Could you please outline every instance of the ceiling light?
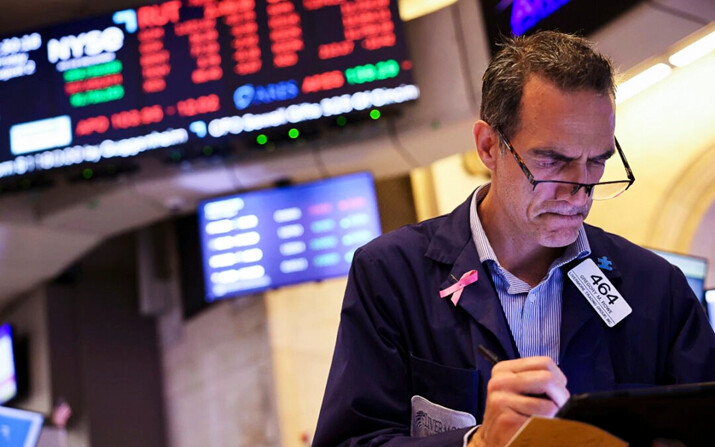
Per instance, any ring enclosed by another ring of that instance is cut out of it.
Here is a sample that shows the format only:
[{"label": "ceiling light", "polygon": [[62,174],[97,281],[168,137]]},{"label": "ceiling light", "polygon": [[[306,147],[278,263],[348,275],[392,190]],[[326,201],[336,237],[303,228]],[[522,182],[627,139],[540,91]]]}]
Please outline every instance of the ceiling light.
[{"label": "ceiling light", "polygon": [[671,67],[664,63],[658,63],[656,64],[618,85],[616,95],[616,103],[619,104],[634,96],[644,90],[668,76],[672,70]]},{"label": "ceiling light", "polygon": [[458,0],[399,0],[399,8],[400,16],[403,21],[408,21],[431,13],[455,3]]},{"label": "ceiling light", "polygon": [[681,50],[670,56],[669,60],[670,64],[678,67],[682,67],[706,55],[715,50],[715,30],[705,36],[689,45]]}]

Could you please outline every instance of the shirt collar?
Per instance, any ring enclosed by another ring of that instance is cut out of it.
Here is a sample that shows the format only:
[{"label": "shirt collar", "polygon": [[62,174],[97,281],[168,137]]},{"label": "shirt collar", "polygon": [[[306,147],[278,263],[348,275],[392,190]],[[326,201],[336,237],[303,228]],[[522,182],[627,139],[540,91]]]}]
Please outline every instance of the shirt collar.
[{"label": "shirt collar", "polygon": [[[473,194],[470,206],[470,224],[472,235],[479,257],[480,262],[491,261],[495,263],[500,271],[505,271],[501,266],[482,226],[477,210],[477,206],[485,197],[490,187],[490,183],[487,183],[477,188]],[[553,262],[549,269],[549,276],[553,270],[562,266],[576,259],[580,259],[589,256],[591,251],[587,236],[583,225],[580,226],[576,240],[571,244],[567,246],[563,254]]]}]

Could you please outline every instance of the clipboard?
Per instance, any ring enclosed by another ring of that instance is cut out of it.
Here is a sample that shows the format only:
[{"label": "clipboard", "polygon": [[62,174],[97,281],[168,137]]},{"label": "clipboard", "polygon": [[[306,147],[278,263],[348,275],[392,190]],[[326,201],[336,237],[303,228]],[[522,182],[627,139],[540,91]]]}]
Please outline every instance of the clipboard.
[{"label": "clipboard", "polygon": [[663,386],[581,394],[572,396],[556,415],[557,418],[584,422],[598,427],[624,440],[634,447],[650,447],[653,438],[677,439],[689,447],[715,447],[715,382]]}]

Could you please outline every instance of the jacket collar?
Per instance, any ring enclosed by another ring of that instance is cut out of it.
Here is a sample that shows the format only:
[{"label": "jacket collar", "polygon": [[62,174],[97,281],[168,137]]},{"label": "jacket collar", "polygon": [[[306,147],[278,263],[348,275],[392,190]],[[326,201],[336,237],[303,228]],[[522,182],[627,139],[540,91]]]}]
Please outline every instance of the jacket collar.
[{"label": "jacket collar", "polygon": [[471,240],[471,230],[469,224],[469,214],[472,195],[471,193],[467,200],[450,213],[444,216],[431,239],[425,254],[427,257],[444,264],[454,264],[456,260],[466,245],[474,245]]},{"label": "jacket collar", "polygon": [[613,250],[608,247],[606,243],[605,233],[602,229],[589,225],[585,225],[586,232],[591,248],[591,255],[589,256],[599,267],[602,262],[610,267],[612,270],[601,268],[606,277],[607,277],[612,281],[619,279],[621,277],[621,273],[618,267],[618,263],[613,263],[612,259],[617,258],[617,253],[613,253]]}]

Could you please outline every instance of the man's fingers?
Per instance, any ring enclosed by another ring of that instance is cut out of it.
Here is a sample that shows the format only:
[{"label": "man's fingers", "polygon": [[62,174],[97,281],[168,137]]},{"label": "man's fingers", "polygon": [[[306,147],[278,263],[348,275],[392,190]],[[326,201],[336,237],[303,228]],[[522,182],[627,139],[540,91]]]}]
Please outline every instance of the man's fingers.
[{"label": "man's fingers", "polygon": [[567,378],[551,358],[542,356],[537,357],[528,357],[519,359],[502,361],[497,363],[492,370],[492,375],[504,372],[520,373],[522,372],[540,370],[546,370],[551,372],[554,376],[555,380],[565,386],[567,382]]},{"label": "man's fingers", "polygon": [[540,395],[545,395],[560,407],[567,401],[570,395],[564,384],[559,381],[557,376],[550,371],[542,370],[529,370],[518,373],[503,372],[493,375],[489,383],[488,388],[490,392],[507,391],[518,394],[535,396]]},{"label": "man's fingers", "polygon": [[494,405],[506,410],[516,413],[526,418],[533,416],[553,417],[558,411],[560,407],[553,400],[525,395],[520,395],[504,392],[505,393],[496,392],[492,397]]},{"label": "man's fingers", "polygon": [[492,368],[492,374],[487,386],[487,397],[483,423],[470,445],[479,446],[504,445],[515,431],[531,416],[553,417],[570,396],[566,386],[566,376],[549,357],[532,357],[527,358],[499,362]]}]

